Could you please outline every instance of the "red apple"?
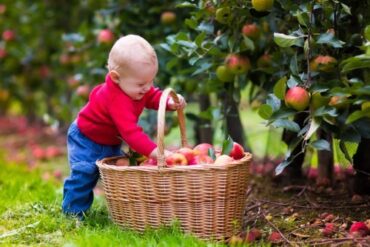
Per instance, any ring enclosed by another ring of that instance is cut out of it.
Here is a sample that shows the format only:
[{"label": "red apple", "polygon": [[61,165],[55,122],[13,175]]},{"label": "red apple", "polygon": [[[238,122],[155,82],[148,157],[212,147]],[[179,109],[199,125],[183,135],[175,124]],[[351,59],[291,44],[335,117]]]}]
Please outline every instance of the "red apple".
[{"label": "red apple", "polygon": [[270,67],[272,62],[271,61],[272,59],[270,54],[264,53],[266,54],[264,54],[260,57],[258,58],[257,63],[257,67],[262,68],[266,68]]},{"label": "red apple", "polygon": [[349,232],[351,236],[358,237],[363,237],[369,234],[369,230],[367,226],[364,222],[354,222],[351,226]]},{"label": "red apple", "polygon": [[154,158],[148,158],[148,159],[144,161],[141,163],[139,164],[142,166],[156,166],[157,164],[157,160]]},{"label": "red apple", "polygon": [[337,63],[337,60],[333,57],[326,55],[327,56],[319,55],[312,60],[309,65],[311,70],[314,71],[332,72],[335,68]]},{"label": "red apple", "polygon": [[45,78],[49,77],[51,73],[50,74],[50,70],[48,66],[46,65],[42,65],[39,69],[39,74],[41,78]]},{"label": "red apple", "polygon": [[6,30],[2,33],[2,37],[4,41],[13,41],[15,38],[15,32],[11,30]]},{"label": "red apple", "polygon": [[226,66],[230,71],[231,73],[236,74],[242,74],[247,72],[251,67],[250,61],[247,57],[243,57],[239,55],[235,54],[230,54],[226,57],[225,62]]},{"label": "red apple", "polygon": [[191,163],[189,163],[190,165],[199,164],[213,164],[214,162],[212,158],[210,156],[206,155],[198,155],[196,156],[195,156],[193,160],[192,159]]},{"label": "red apple", "polygon": [[56,157],[60,155],[61,153],[58,147],[54,146],[50,146],[45,149],[45,155],[47,159],[48,157],[48,159]]},{"label": "red apple", "polygon": [[308,92],[303,88],[298,86],[294,86],[288,90],[285,96],[285,103],[287,106],[299,111],[302,111],[308,107],[310,100],[310,96]]},{"label": "red apple", "polygon": [[256,39],[258,38],[260,34],[260,30],[258,26],[254,23],[250,24],[245,24],[242,28],[242,34],[252,39]]},{"label": "red apple", "polygon": [[194,160],[195,155],[195,151],[190,148],[186,147],[183,147],[181,148],[175,152],[178,153],[182,154],[186,157],[188,164],[192,163]]},{"label": "red apple", "polygon": [[196,155],[208,155],[209,148],[210,149],[214,149],[213,145],[212,145],[208,143],[202,143],[197,145],[192,149],[194,150]]},{"label": "red apple", "polygon": [[90,92],[90,88],[89,85],[81,85],[77,87],[76,92],[77,95],[84,98],[88,98]]},{"label": "red apple", "polygon": [[272,243],[278,243],[282,241],[282,237],[280,233],[276,231],[275,231],[273,232],[272,232],[268,238],[268,242],[269,241]]},{"label": "red apple", "polygon": [[174,22],[175,22],[176,18],[176,14],[174,12],[170,11],[166,11],[161,14],[161,22],[164,24],[170,24]]},{"label": "red apple", "polygon": [[113,33],[110,29],[105,29],[101,30],[98,34],[97,39],[99,43],[111,44],[113,41],[115,37]]},{"label": "red apple", "polygon": [[231,157],[225,154],[222,155],[216,158],[215,162],[213,163],[216,165],[223,165],[231,162],[235,160]]},{"label": "red apple", "polygon": [[61,170],[58,169],[54,171],[53,174],[54,177],[59,180],[61,179],[63,175],[61,171]]},{"label": "red apple", "polygon": [[7,56],[7,53],[5,49],[1,48],[0,49],[0,59],[1,59]]},{"label": "red apple", "polygon": [[38,146],[34,146],[32,149],[32,154],[36,159],[41,160],[46,158],[46,155],[44,149]]},{"label": "red apple", "polygon": [[179,153],[174,153],[166,157],[166,161],[167,165],[171,165],[169,166],[176,165],[187,165],[188,163],[186,158],[183,154]]},{"label": "red apple", "polygon": [[239,144],[235,142],[234,141],[233,146],[229,154],[229,156],[235,159],[236,160],[240,159],[244,157],[244,148]]},{"label": "red apple", "polygon": [[130,164],[129,159],[125,158],[121,158],[117,160],[116,159],[115,165],[118,166],[129,166]]},{"label": "red apple", "polygon": [[0,14],[4,14],[6,10],[6,5],[4,4],[0,4]]}]

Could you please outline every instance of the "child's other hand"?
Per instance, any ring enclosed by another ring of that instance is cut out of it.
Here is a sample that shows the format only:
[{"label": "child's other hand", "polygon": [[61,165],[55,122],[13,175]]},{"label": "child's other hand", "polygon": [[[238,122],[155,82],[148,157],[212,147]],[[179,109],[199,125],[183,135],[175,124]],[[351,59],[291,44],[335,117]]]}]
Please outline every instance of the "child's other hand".
[{"label": "child's other hand", "polygon": [[168,107],[171,111],[172,110],[184,109],[186,105],[186,102],[182,95],[178,94],[177,94],[179,101],[179,103],[177,103],[172,99],[174,98],[170,98],[168,102]]}]

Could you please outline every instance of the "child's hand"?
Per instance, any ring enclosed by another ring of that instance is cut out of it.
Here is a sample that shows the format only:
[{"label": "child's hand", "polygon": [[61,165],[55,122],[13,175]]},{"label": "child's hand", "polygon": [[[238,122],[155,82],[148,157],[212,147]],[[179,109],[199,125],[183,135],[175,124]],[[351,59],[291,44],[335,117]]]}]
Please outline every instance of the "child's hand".
[{"label": "child's hand", "polygon": [[174,98],[170,98],[168,102],[168,107],[171,111],[172,110],[184,109],[186,105],[186,102],[184,98],[179,94],[177,94],[179,101],[179,103],[174,103],[176,102],[172,99]]},{"label": "child's hand", "polygon": [[[157,159],[158,157],[157,152],[158,154],[158,148],[155,148],[151,153],[149,156],[149,158],[152,158]],[[172,154],[173,154],[173,152],[166,150],[164,150],[164,154],[165,158],[166,158]]]}]

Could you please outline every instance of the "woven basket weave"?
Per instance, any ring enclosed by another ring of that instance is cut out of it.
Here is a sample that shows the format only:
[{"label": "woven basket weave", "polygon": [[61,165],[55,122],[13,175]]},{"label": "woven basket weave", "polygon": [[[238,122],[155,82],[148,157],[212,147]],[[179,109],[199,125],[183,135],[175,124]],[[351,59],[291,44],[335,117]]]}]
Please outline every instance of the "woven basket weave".
[{"label": "woven basket weave", "polygon": [[[179,220],[181,228],[185,232],[195,234],[198,238],[219,240],[229,237],[239,230],[241,223],[245,205],[250,162],[252,157],[251,153],[246,153],[242,159],[221,165],[205,164],[182,166],[166,167],[163,142],[166,100],[171,95],[175,102],[179,102],[176,93],[171,89],[165,89],[162,95],[158,112],[158,166],[114,166],[115,161],[123,157],[116,157],[106,158],[97,162],[102,180],[110,214],[114,222],[121,226],[143,231],[149,226],[154,227],[171,224],[175,218]],[[183,110],[177,110],[178,114],[182,147],[187,145]]]}]

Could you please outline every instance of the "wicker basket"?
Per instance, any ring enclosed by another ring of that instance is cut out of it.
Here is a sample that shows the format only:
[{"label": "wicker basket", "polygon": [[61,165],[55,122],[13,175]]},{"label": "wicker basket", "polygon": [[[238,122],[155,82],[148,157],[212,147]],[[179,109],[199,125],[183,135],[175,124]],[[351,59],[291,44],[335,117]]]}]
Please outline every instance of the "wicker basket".
[{"label": "wicker basket", "polygon": [[[149,227],[156,227],[171,224],[175,219],[179,220],[182,230],[203,239],[213,239],[220,240],[231,236],[240,228],[246,200],[246,191],[252,154],[246,153],[244,158],[231,163],[219,165],[209,164],[204,164],[185,166],[166,167],[163,144],[165,112],[167,97],[172,96],[174,100],[179,101],[175,92],[171,89],[165,89],[162,95],[158,112],[158,166],[114,166],[114,161],[123,157],[113,157],[97,161],[103,184],[109,211],[114,222],[121,226],[141,231]],[[182,110],[177,110],[181,135],[182,147],[187,145],[185,130],[184,117]]]}]

